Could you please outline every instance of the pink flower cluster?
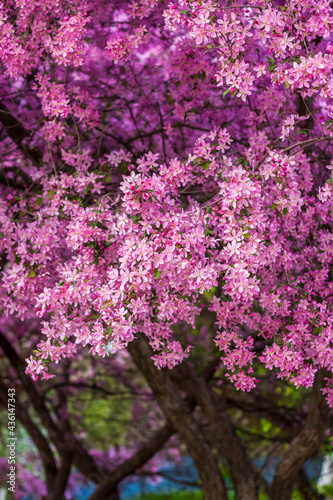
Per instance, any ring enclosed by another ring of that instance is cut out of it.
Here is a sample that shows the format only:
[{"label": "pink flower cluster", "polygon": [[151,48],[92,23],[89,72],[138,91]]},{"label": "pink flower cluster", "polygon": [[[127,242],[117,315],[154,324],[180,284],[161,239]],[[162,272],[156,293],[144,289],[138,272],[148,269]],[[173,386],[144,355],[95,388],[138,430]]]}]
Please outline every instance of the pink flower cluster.
[{"label": "pink flower cluster", "polygon": [[[120,351],[142,331],[150,339],[156,366],[171,368],[189,355],[191,346],[180,337],[179,330],[190,335],[202,310],[214,314],[217,332],[212,335],[229,378],[239,390],[251,390],[256,383],[254,372],[259,363],[297,386],[309,387],[320,367],[333,371],[332,307],[333,209],[331,162],[332,154],[333,89],[332,8],[328,0],[308,1],[292,0],[280,6],[259,0],[253,4],[181,0],[165,8],[155,1],[146,0],[121,7],[97,1],[4,2],[0,7],[0,49],[7,111],[0,110],[4,132],[0,185],[0,252],[5,256],[0,285],[0,306],[8,313],[23,319],[36,316],[42,323],[42,337],[35,354],[28,361],[28,373],[50,377],[47,367],[87,346],[94,355],[106,356]],[[333,392],[329,381],[324,392],[333,407]]]},{"label": "pink flower cluster", "polygon": [[149,35],[144,25],[139,28],[135,29],[133,33],[127,35],[123,38],[119,37],[108,40],[106,48],[107,56],[116,64],[123,61],[129,60],[136,49],[148,41]]}]

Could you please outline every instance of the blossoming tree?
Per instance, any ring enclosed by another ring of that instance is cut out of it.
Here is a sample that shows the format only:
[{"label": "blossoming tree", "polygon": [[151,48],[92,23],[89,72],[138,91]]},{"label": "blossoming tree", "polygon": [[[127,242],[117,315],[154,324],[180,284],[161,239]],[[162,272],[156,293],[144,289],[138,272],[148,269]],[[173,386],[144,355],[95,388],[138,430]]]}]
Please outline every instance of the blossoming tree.
[{"label": "blossoming tree", "polygon": [[[237,500],[257,498],[259,485],[255,469],[218,395],[195,360],[197,347],[205,350],[220,382],[244,392],[259,389],[261,373],[299,388],[312,388],[307,416],[295,439],[284,451],[267,494],[271,499],[290,498],[303,464],[320,449],[326,438],[333,398],[332,374],[333,360],[333,200],[332,193],[333,83],[332,6],[329,0],[223,1],[181,0],[176,4],[144,0],[130,3],[99,0],[5,0],[0,7],[1,84],[0,241],[2,264],[0,297],[3,314],[1,348],[13,365],[20,349],[27,353],[26,375],[19,374],[31,393],[37,386],[32,381],[52,379],[63,364],[82,357],[86,351],[110,364],[125,348],[148,383],[160,409],[196,463],[206,500],[228,498],[217,460],[200,423],[189,409],[197,404],[218,438],[219,451],[228,464]],[[106,498],[113,493],[112,480],[103,481],[91,498]],[[208,332],[196,336],[198,320],[215,317]],[[13,317],[21,319],[26,327],[13,329]],[[14,355],[7,340],[15,344]]]}]

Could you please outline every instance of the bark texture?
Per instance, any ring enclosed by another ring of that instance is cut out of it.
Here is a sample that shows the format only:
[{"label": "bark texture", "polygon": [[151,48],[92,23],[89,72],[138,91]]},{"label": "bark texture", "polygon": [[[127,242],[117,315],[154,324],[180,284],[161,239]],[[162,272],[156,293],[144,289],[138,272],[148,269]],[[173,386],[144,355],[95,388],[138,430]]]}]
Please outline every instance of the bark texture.
[{"label": "bark texture", "polygon": [[202,483],[205,500],[227,500],[227,495],[223,479],[220,472],[216,458],[213,453],[210,446],[197,423],[191,413],[191,409],[185,403],[180,395],[177,387],[172,381],[169,374],[166,370],[158,370],[154,365],[151,359],[152,351],[147,340],[143,335],[139,335],[137,339],[128,345],[128,349],[134,361],[138,368],[144,376],[166,418],[173,426],[180,438],[185,444],[189,453],[193,459]]},{"label": "bark texture", "polygon": [[215,443],[221,455],[226,460],[235,491],[235,500],[256,500],[258,497],[258,473],[247,453],[244,444],[237,435],[233,424],[221,400],[202,377],[198,376],[193,366],[188,363],[184,362],[172,370],[171,375],[187,392],[187,393],[195,398],[202,411],[209,422],[216,441]]},{"label": "bark texture", "polygon": [[306,461],[318,453],[321,445],[326,437],[326,431],[329,425],[329,418],[330,410],[324,397],[321,391],[324,385],[324,379],[329,376],[327,370],[321,369],[316,374],[310,400],[309,411],[303,427],[300,432],[291,443],[283,454],[281,460],[276,469],[271,489],[271,500],[291,500],[293,487],[297,480],[298,475]]}]

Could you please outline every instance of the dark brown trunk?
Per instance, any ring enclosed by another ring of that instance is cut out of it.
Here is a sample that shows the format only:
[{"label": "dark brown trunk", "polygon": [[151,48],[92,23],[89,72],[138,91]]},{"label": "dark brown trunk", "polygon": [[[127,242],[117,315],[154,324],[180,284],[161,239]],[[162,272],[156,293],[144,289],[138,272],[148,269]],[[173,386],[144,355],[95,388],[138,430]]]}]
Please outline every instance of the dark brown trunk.
[{"label": "dark brown trunk", "polygon": [[216,446],[221,454],[226,460],[235,491],[235,500],[257,500],[258,496],[258,487],[257,483],[258,473],[247,454],[245,447],[237,435],[232,422],[224,407],[223,403],[213,391],[202,377],[198,376],[194,368],[189,364],[184,361],[181,365],[177,366],[172,370],[171,375],[183,388],[189,395],[195,398],[202,411],[209,422],[214,436]]},{"label": "dark brown trunk", "polygon": [[324,378],[330,376],[326,370],[320,369],[316,374],[314,383],[310,399],[310,405],[309,412],[306,419],[305,424],[300,432],[284,453],[276,469],[271,490],[271,500],[291,500],[293,487],[296,482],[299,472],[307,460],[318,453],[321,445],[326,437],[326,433],[329,423],[329,408],[325,399],[321,391],[324,383]]},{"label": "dark brown trunk", "polygon": [[181,439],[185,444],[189,453],[193,460],[202,483],[205,500],[227,500],[227,496],[224,482],[219,469],[217,461],[206,439],[197,423],[192,415],[189,407],[185,404],[180,395],[177,387],[171,380],[169,374],[166,370],[159,370],[155,367],[151,358],[153,353],[145,336],[139,334],[138,339],[129,344],[128,349],[134,361],[141,372],[144,376],[167,420],[171,423]]}]

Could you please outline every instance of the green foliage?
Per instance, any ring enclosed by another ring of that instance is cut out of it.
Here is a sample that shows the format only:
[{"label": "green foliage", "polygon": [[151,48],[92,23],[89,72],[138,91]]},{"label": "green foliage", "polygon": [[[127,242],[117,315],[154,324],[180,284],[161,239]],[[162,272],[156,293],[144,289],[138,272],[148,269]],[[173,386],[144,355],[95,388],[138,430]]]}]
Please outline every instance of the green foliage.
[{"label": "green foliage", "polygon": [[156,267],[154,270],[154,275],[155,279],[158,279],[161,274],[161,270],[160,272]]},{"label": "green foliage", "polygon": [[333,484],[329,484],[331,485],[326,485],[322,487],[322,493],[328,498],[333,498]]},{"label": "green foliage", "polygon": [[[109,377],[104,374],[99,375],[103,377],[106,393],[98,391],[84,390],[78,395],[68,397],[68,404],[72,418],[72,425],[78,425],[78,432],[83,432],[86,437],[87,442],[98,449],[107,450],[110,445],[119,446],[125,443],[128,429],[128,424],[131,420],[132,416],[132,409],[133,401],[125,387],[120,384],[112,377]],[[98,379],[94,382],[98,385]],[[79,420],[79,424],[75,423]]]}]

